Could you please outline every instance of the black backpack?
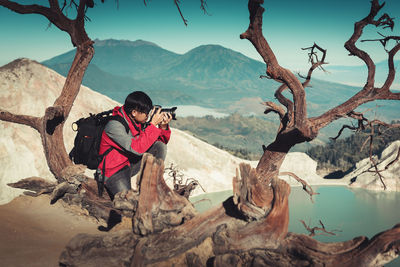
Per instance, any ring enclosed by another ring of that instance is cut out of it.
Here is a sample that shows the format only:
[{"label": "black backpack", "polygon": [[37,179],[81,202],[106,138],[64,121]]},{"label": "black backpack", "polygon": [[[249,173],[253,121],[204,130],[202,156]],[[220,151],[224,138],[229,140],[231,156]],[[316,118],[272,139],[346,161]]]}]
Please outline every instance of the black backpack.
[{"label": "black backpack", "polygon": [[124,118],[118,115],[114,116],[112,114],[113,109],[96,114],[90,114],[90,116],[85,118],[81,118],[73,123],[72,127],[74,131],[78,131],[74,141],[74,146],[69,155],[71,160],[76,164],[82,164],[93,170],[97,168],[102,159],[106,155],[99,155],[99,151],[101,138],[104,128],[108,121],[112,120],[116,120],[120,122],[124,125],[126,132],[129,132],[129,127]]},{"label": "black backpack", "polygon": [[[104,156],[106,156],[113,148],[108,149],[104,154],[99,155],[100,144],[103,131],[108,121],[113,120],[117,120],[123,124],[127,133],[129,132],[129,127],[124,118],[118,115],[112,115],[113,109],[96,114],[90,114],[90,116],[85,118],[81,118],[72,124],[73,130],[77,132],[74,142],[74,146],[69,154],[71,160],[76,164],[82,164],[93,170],[97,169]],[[96,171],[95,178],[98,183],[99,195],[102,196],[104,178],[101,172]]]}]

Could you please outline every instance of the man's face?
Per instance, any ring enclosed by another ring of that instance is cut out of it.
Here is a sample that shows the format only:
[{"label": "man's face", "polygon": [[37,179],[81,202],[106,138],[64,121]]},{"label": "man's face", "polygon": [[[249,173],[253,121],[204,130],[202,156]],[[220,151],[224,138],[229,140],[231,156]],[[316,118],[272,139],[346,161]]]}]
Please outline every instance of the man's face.
[{"label": "man's face", "polygon": [[132,116],[135,120],[136,122],[141,123],[145,123],[147,121],[148,115],[147,113],[142,112],[134,110],[132,112]]}]

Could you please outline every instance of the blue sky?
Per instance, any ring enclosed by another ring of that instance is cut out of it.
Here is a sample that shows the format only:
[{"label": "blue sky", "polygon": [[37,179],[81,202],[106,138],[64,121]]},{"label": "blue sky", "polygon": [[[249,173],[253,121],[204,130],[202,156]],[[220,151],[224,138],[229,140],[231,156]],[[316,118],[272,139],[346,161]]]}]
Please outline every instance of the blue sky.
[{"label": "blue sky", "polygon": [[[202,44],[218,44],[242,53],[247,56],[261,61],[261,59],[249,41],[240,39],[239,35],[246,30],[249,22],[248,17],[247,0],[207,0],[209,16],[200,11],[200,0],[182,0],[181,9],[188,22],[188,26],[184,25],[172,0],[151,0],[145,7],[142,0],[119,0],[119,9],[114,0],[106,0],[105,5],[97,1],[97,6],[88,12],[90,19],[85,25],[90,38],[135,40],[140,39],[153,42],[166,49],[181,54]],[[328,50],[327,61],[332,65],[361,65],[361,61],[349,56],[343,45],[350,35],[353,29],[354,22],[366,16],[370,8],[370,0],[338,0],[334,1],[322,0],[283,0],[279,1],[265,0],[264,25],[264,34],[282,66],[295,70],[307,69],[307,53],[300,48],[310,46],[315,42]],[[19,15],[0,6],[0,66],[20,57],[25,57],[40,61],[47,59],[73,49],[68,35],[53,26],[49,28],[47,20],[39,15]],[[365,43],[367,49],[376,61],[385,60],[385,53],[380,45],[370,43]],[[383,12],[388,12],[393,17],[400,17],[400,0],[387,0]],[[366,31],[368,38],[376,36],[376,30],[371,27]],[[399,26],[395,30],[394,34],[400,35]],[[47,4],[47,1],[40,0],[35,2]],[[30,1],[19,1],[25,3]]]}]

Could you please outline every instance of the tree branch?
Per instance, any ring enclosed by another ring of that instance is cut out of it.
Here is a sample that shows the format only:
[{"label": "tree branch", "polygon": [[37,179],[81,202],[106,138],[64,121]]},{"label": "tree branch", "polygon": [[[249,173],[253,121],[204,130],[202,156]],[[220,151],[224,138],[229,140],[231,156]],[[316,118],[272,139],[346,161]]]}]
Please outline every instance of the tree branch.
[{"label": "tree branch", "polygon": [[389,53],[388,61],[389,67],[389,71],[388,76],[384,85],[382,88],[374,88],[375,69],[375,65],[369,55],[364,51],[357,48],[355,44],[359,39],[362,34],[364,27],[368,25],[383,26],[388,26],[392,29],[392,24],[386,20],[386,16],[382,17],[378,20],[373,19],[384,5],[379,5],[378,0],[373,0],[372,3],[369,15],[360,21],[355,23],[354,31],[353,34],[345,44],[346,49],[350,52],[350,54],[358,57],[365,62],[368,69],[368,74],[367,81],[362,90],[345,102],[317,117],[309,119],[315,124],[315,126],[319,129],[323,128],[332,121],[343,117],[359,106],[365,103],[376,100],[400,100],[400,93],[393,93],[389,91],[389,89],[393,82],[395,75],[395,71],[393,59],[396,54],[400,49],[400,44],[397,44]]},{"label": "tree branch", "polygon": [[285,111],[282,107],[275,103],[270,101],[267,101],[263,103],[262,104],[268,107],[266,109],[264,112],[264,114],[267,114],[271,112],[274,112],[278,114],[281,120],[282,120],[285,115]]},{"label": "tree branch", "polygon": [[363,30],[366,26],[370,24],[378,26],[374,20],[374,18],[383,6],[384,5],[379,5],[378,0],[373,0],[371,6],[370,12],[367,17],[366,17],[360,21],[355,23],[354,32],[350,39],[345,43],[345,47],[350,53],[350,55],[356,56],[365,62],[367,66],[368,70],[368,74],[367,83],[364,87],[364,90],[372,90],[374,86],[375,69],[375,65],[369,55],[364,51],[358,48],[355,43],[358,41],[362,34]]},{"label": "tree branch", "polygon": [[[383,180],[383,177],[378,169],[377,164],[373,158],[372,149],[373,140],[374,134],[374,128],[375,127],[371,126],[371,132],[369,140],[369,155],[370,161],[373,166],[373,167],[375,170],[375,172],[378,176],[383,186],[384,190],[388,189],[387,188],[386,185]],[[370,125],[372,125],[371,123]]]},{"label": "tree branch", "polygon": [[[395,74],[394,57],[400,49],[400,44],[398,40],[396,45],[389,51],[388,56],[388,76],[383,86],[382,87],[382,91],[386,91],[388,96],[389,96],[389,99],[400,99],[400,94],[394,94],[389,92],[391,86],[395,78]],[[398,37],[399,39],[400,41],[400,37]]]},{"label": "tree branch", "polygon": [[400,156],[400,147],[399,147],[396,158],[385,166],[384,170],[386,170],[393,164],[399,160]]},{"label": "tree branch", "polygon": [[50,8],[34,4],[30,5],[22,5],[15,2],[10,1],[6,0],[0,0],[0,5],[13,11],[20,14],[40,14],[47,17],[52,11],[52,7]]},{"label": "tree branch", "polygon": [[302,184],[303,190],[308,194],[309,194],[311,202],[314,202],[312,198],[313,195],[318,195],[319,193],[314,192],[311,186],[304,180],[300,178],[295,174],[291,172],[280,172],[279,174],[280,176],[287,175],[291,176],[292,177]]},{"label": "tree branch", "polygon": [[[369,136],[369,155],[370,161],[373,166],[371,167],[375,170],[372,172],[375,172],[378,176],[383,186],[384,190],[388,189],[387,188],[386,184],[384,182],[384,178],[381,173],[389,168],[389,166],[396,162],[399,159],[400,147],[398,153],[395,159],[386,166],[383,170],[379,170],[377,165],[379,164],[373,159],[373,153],[372,148],[374,137],[375,129],[375,125],[384,126],[389,128],[400,127],[400,124],[394,124],[390,125],[385,123],[378,120],[374,120],[370,122],[369,121],[368,125],[371,129],[371,132]],[[368,171],[371,172],[370,168]]]},{"label": "tree branch", "polygon": [[49,0],[50,8],[38,5],[21,5],[17,3],[6,0],[0,0],[0,4],[13,11],[22,14],[40,14],[44,16],[52,23],[60,29],[60,30],[68,32],[71,27],[71,20],[64,15],[62,13],[59,7],[57,0]]},{"label": "tree branch", "polygon": [[[336,229],[331,231],[327,231],[324,225],[320,219],[319,222],[321,226],[322,227],[316,227],[310,228],[310,226],[306,225],[306,223],[302,220],[299,221],[304,225],[304,226],[309,233],[310,233],[309,236],[324,235],[324,234],[333,235],[337,235],[333,232],[336,231],[341,231]],[[321,231],[321,233],[316,233],[316,231]]]},{"label": "tree branch", "polygon": [[358,120],[358,125],[357,127],[353,125],[351,126],[347,125],[343,125],[338,134],[336,137],[332,137],[329,139],[333,140],[337,140],[340,136],[345,128],[349,129],[353,131],[360,131],[365,130],[365,127],[364,122],[367,122],[368,124],[368,120],[364,117],[363,113],[355,112],[356,111],[352,111],[348,113],[347,116],[352,118]]},{"label": "tree branch", "polygon": [[207,5],[206,0],[200,0],[201,4],[200,8],[201,8],[202,11],[203,9],[204,14],[208,14],[207,9]]},{"label": "tree branch", "polygon": [[32,116],[24,115],[19,115],[11,113],[7,111],[3,110],[0,109],[0,120],[26,125],[31,127],[40,132],[41,127],[42,123],[42,118]]},{"label": "tree branch", "polygon": [[180,0],[174,0],[174,3],[176,6],[183,21],[185,25],[186,27],[187,25],[187,21],[184,17],[181,11],[180,6]]},{"label": "tree branch", "polygon": [[400,37],[398,36],[384,36],[383,34],[379,33],[378,34],[385,38],[373,39],[365,39],[360,41],[363,42],[380,42],[388,53],[390,51],[386,50],[386,46],[390,40],[396,40],[397,43],[400,39]]},{"label": "tree branch", "polygon": [[284,96],[282,92],[288,88],[286,84],[283,84],[276,90],[275,95],[275,96],[279,102],[287,108],[286,121],[281,120],[282,126],[283,124],[283,129],[287,127],[289,127],[293,126],[294,122],[294,105],[292,101]]},{"label": "tree branch", "polygon": [[250,15],[250,21],[248,29],[240,35],[240,38],[249,40],[263,59],[267,66],[266,74],[274,80],[285,84],[291,92],[293,96],[293,110],[294,118],[293,120],[295,127],[302,129],[308,123],[307,118],[307,114],[305,94],[304,88],[300,82],[291,71],[280,66],[271,48],[262,33],[262,19],[264,8],[260,6],[265,1],[255,0],[249,0],[248,7]]},{"label": "tree branch", "polygon": [[78,7],[77,8],[77,14],[76,21],[79,22],[83,22],[85,17],[86,9],[85,11],[87,4],[85,3],[90,2],[87,0],[80,0],[79,3]]},{"label": "tree branch", "polygon": [[[305,89],[308,85],[311,79],[312,74],[315,69],[319,67],[320,68],[324,71],[325,71],[322,67],[323,64],[328,64],[325,61],[326,54],[327,50],[322,48],[315,43],[314,42],[313,46],[306,48],[302,48],[302,50],[310,50],[309,55],[309,61],[312,65],[309,70],[307,76],[302,84]],[[316,49],[320,51],[322,53],[322,57],[321,60],[319,60],[317,52],[315,52]]]}]

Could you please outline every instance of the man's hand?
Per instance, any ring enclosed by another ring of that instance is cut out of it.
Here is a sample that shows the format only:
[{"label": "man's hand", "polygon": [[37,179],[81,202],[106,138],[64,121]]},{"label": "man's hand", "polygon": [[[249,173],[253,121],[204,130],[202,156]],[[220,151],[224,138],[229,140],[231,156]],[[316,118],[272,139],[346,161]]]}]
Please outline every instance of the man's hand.
[{"label": "man's hand", "polygon": [[172,114],[163,112],[164,113],[160,113],[163,115],[163,119],[161,123],[160,124],[160,128],[164,130],[167,130],[168,127],[168,123],[172,120]]},{"label": "man's hand", "polygon": [[164,113],[161,113],[161,108],[157,108],[157,109],[154,107],[151,112],[151,114],[153,114],[152,118],[150,122],[152,124],[155,126],[157,126],[163,121],[164,117]]}]

